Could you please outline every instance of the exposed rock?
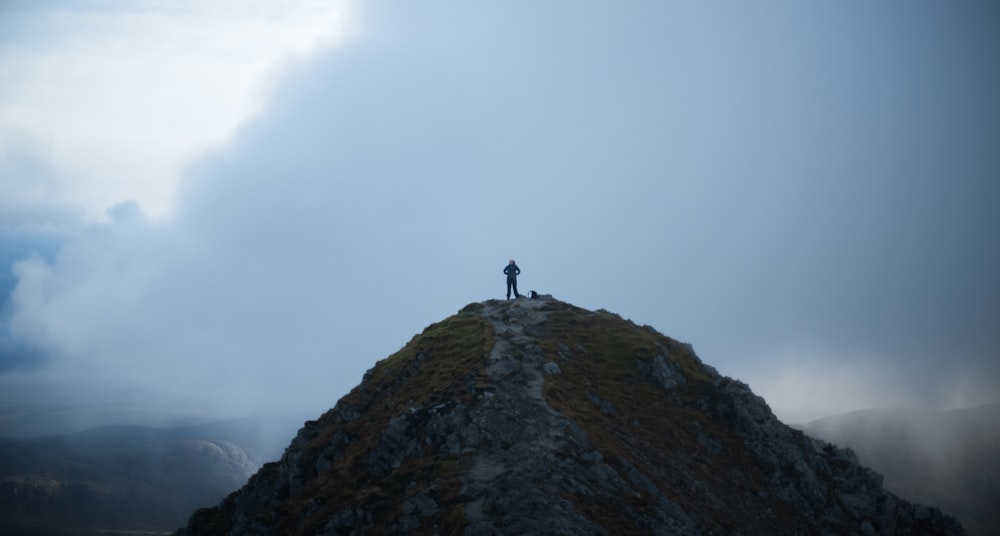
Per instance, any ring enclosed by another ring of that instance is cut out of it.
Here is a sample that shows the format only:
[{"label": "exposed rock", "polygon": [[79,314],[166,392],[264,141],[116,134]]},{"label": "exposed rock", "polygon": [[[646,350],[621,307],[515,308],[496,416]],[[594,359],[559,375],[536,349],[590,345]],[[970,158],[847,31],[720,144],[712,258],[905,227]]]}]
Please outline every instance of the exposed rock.
[{"label": "exposed rock", "polygon": [[766,403],[743,383],[722,376],[699,360],[690,347],[604,311],[588,312],[545,296],[537,299],[470,304],[458,314],[432,326],[367,373],[362,383],[317,421],[306,422],[279,462],[266,465],[248,484],[214,508],[197,511],[179,535],[314,534],[672,534],[962,534],[961,525],[934,509],[911,504],[885,491],[878,474],[858,464],[855,454],[809,437],[778,422]]}]

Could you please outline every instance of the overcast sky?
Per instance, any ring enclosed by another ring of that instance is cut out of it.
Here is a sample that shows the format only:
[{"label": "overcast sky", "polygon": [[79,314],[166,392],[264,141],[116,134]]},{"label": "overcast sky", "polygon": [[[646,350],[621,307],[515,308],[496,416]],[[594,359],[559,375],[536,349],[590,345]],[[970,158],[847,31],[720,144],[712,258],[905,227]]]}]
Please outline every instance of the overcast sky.
[{"label": "overcast sky", "polygon": [[236,413],[329,408],[372,366],[426,327],[471,302],[504,297],[503,266],[514,257],[523,270],[519,285],[589,309],[604,308],[693,345],[703,361],[749,385],[783,415],[831,413],[880,406],[955,408],[1000,401],[1000,5],[993,1],[787,2],[269,2],[1,2],[0,19],[0,383],[111,383],[174,401],[204,403]]}]

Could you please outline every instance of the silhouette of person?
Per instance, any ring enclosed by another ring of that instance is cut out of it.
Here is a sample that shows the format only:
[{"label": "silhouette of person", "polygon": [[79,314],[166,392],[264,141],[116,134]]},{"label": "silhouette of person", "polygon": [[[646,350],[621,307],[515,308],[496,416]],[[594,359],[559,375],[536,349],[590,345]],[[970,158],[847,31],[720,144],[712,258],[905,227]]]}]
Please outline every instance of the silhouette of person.
[{"label": "silhouette of person", "polygon": [[517,288],[517,275],[519,275],[521,271],[519,267],[516,264],[514,259],[510,259],[509,264],[504,268],[503,272],[507,277],[507,298],[509,301],[512,289],[516,299],[520,297]]}]

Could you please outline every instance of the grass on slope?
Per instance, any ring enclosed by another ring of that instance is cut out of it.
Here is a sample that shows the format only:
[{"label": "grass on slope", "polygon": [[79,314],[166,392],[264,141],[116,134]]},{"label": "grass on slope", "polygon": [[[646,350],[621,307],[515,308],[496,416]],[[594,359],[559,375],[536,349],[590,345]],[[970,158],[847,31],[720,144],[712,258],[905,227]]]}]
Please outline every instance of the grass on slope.
[{"label": "grass on slope", "polygon": [[[376,364],[363,382],[340,401],[363,416],[343,423],[336,412],[330,411],[320,419],[322,433],[310,443],[305,459],[314,464],[324,447],[332,443],[340,445],[340,451],[329,470],[310,482],[304,496],[324,498],[324,504],[318,508],[310,501],[295,505],[288,519],[299,519],[310,509],[310,518],[320,520],[350,504],[377,504],[385,519],[396,519],[403,502],[418,492],[428,490],[443,511],[450,527],[438,527],[447,533],[464,525],[463,505],[456,498],[461,485],[457,475],[460,469],[458,460],[426,455],[410,458],[384,479],[373,478],[367,467],[370,452],[375,449],[393,417],[404,415],[414,419],[427,419],[427,411],[409,411],[413,408],[428,409],[442,404],[471,403],[477,390],[488,388],[489,379],[480,372],[493,346],[494,336],[493,325],[482,317],[461,313],[428,327],[397,352]],[[420,527],[413,534],[434,533],[433,527]],[[376,518],[374,530],[385,529]],[[422,438],[418,438],[425,451],[430,448]],[[423,429],[422,423],[413,423],[416,429]],[[321,527],[305,527],[307,533]]]},{"label": "grass on slope", "polygon": [[[705,414],[718,400],[719,392],[689,346],[605,311],[591,312],[555,301],[549,308],[540,339],[545,356],[559,365],[562,373],[546,377],[544,395],[551,406],[581,426],[607,463],[623,475],[629,474],[630,467],[636,467],[673,501],[692,514],[705,505],[709,489],[725,490],[728,496],[743,496],[749,501],[760,501],[757,493],[764,480],[742,443],[720,420]],[[649,371],[656,356],[662,356],[682,372],[687,381],[667,391],[651,379]],[[602,525],[627,530],[644,530],[621,517],[613,507],[595,510],[593,504],[580,504]],[[718,531],[737,530],[746,520],[733,518],[721,501],[700,519],[716,519]],[[657,507],[654,497],[633,497],[633,507],[640,511]]]}]

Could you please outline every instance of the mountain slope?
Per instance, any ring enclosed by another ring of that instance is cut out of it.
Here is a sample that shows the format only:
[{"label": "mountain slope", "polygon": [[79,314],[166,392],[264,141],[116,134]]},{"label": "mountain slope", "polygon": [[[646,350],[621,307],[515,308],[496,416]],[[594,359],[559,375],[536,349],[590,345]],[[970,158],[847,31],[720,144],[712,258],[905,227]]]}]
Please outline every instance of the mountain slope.
[{"label": "mountain slope", "polygon": [[79,434],[47,438],[0,440],[0,532],[7,534],[101,534],[110,529],[162,532],[178,523],[194,508],[213,503],[245,482],[259,468],[239,445],[227,440],[165,438],[158,430],[133,427],[110,427]]},{"label": "mountain slope", "polygon": [[543,299],[474,303],[415,337],[400,351],[375,365],[360,384],[318,420],[305,423],[279,462],[265,465],[244,488],[230,495],[218,507],[197,511],[179,535],[238,534],[528,534],[961,534],[958,523],[937,510],[908,503],[881,489],[881,476],[859,465],[852,453],[812,439],[780,423],[764,402],[740,382],[718,375],[685,345],[605,311],[590,312],[547,297]]},{"label": "mountain slope", "polygon": [[[132,426],[105,426],[74,433],[36,437],[0,437],[0,533],[6,536],[27,535],[93,535],[115,533],[167,534],[185,521],[194,509],[214,504],[246,483],[263,461],[277,459],[296,427],[287,423],[294,417],[266,416],[167,428]],[[272,447],[271,434],[280,434],[284,439],[280,446]]]},{"label": "mountain slope", "polygon": [[980,407],[949,411],[898,409],[867,410],[832,416],[814,421],[803,427],[806,433],[838,445],[849,447],[856,452],[862,462],[884,474],[886,487],[902,496],[944,508],[961,519],[969,533],[983,536],[1000,534],[1000,515],[995,506],[1000,503],[1000,405],[995,404]]}]

